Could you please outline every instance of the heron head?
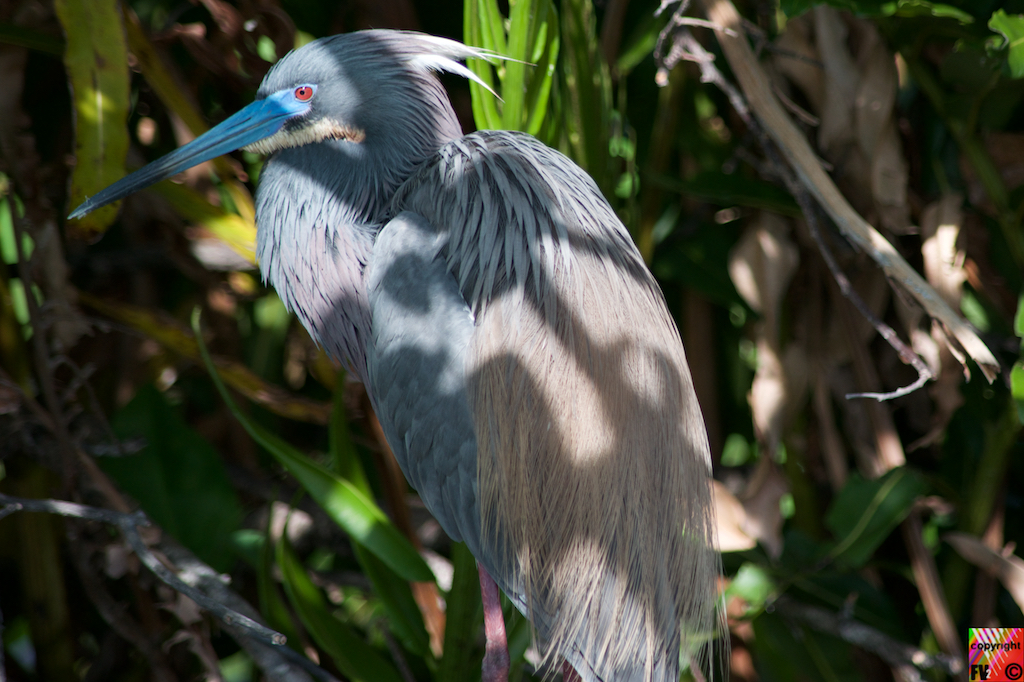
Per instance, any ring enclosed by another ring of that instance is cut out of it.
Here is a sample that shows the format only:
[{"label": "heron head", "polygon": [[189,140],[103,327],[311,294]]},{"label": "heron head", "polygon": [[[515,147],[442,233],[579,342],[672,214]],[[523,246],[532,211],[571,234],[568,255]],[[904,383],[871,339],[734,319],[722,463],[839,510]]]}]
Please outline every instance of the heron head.
[{"label": "heron head", "polygon": [[394,146],[398,139],[415,139],[415,134],[435,122],[430,107],[450,107],[432,72],[449,71],[487,85],[457,60],[473,57],[492,59],[493,54],[449,40],[417,33],[381,30],[360,32],[319,39],[287,54],[271,69],[258,90],[256,100],[198,138],[107,187],[75,209],[69,218],[78,218],[91,211],[218,156],[241,148],[267,154],[290,148],[326,142],[355,145],[374,142]]}]

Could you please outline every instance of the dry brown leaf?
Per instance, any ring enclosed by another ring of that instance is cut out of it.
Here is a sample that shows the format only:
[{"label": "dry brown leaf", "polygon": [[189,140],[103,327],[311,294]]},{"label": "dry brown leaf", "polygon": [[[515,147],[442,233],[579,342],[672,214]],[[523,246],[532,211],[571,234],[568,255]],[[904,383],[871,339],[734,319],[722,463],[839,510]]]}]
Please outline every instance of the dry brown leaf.
[{"label": "dry brown leaf", "polygon": [[767,325],[774,329],[777,323],[778,309],[791,279],[799,264],[799,250],[789,237],[790,228],[786,220],[773,213],[761,212],[757,221],[749,225],[740,241],[731,252],[728,265],[730,276],[739,293],[754,310],[762,314]]},{"label": "dry brown leaf", "polygon": [[907,189],[909,177],[908,164],[903,153],[894,118],[890,118],[871,156],[871,191],[881,224],[896,234],[908,234],[914,232],[910,218],[910,207],[907,201]]},{"label": "dry brown leaf", "polygon": [[928,281],[952,307],[959,308],[962,288],[966,275],[964,269],[965,253],[957,248],[957,241],[963,221],[963,213],[961,209],[963,198],[960,194],[949,194],[926,207],[923,212],[921,222],[922,252],[925,274]]},{"label": "dry brown leaf", "polygon": [[[965,253],[956,246],[964,217],[962,209],[963,197],[958,194],[949,194],[926,207],[922,215],[921,228],[924,269],[928,281],[951,307],[959,308],[963,284],[968,279],[964,269]],[[932,321],[930,336],[916,330],[912,340],[916,349],[927,346],[925,339],[930,340],[934,358],[924,355],[937,378],[929,387],[929,393],[936,404],[929,433],[912,445],[919,447],[931,443],[943,433],[954,413],[965,402],[960,390],[966,369],[965,360],[940,325]]]},{"label": "dry brown leaf", "polygon": [[898,77],[894,57],[882,41],[873,26],[867,23],[868,46],[862,49],[860,57],[864,66],[858,91],[855,108],[857,135],[861,151],[870,161],[870,188],[881,222],[889,229],[899,233],[905,233],[910,222],[907,189],[909,174],[896,126],[894,106],[898,87]]},{"label": "dry brown leaf", "polygon": [[865,154],[871,155],[882,137],[884,131],[891,121],[898,83],[894,58],[882,42],[875,30],[862,31],[866,39],[857,57],[859,63],[863,65],[860,71],[856,96],[854,103],[856,135],[859,146]]},{"label": "dry brown leaf", "polygon": [[783,519],[779,503],[783,495],[789,492],[788,481],[770,457],[763,457],[742,498],[746,521],[742,529],[745,534],[759,541],[771,557],[776,558],[782,554],[782,532]]},{"label": "dry brown leaf", "polygon": [[[787,51],[810,57],[815,54],[822,63],[821,69],[807,61],[781,55],[775,59],[775,66],[803,91],[815,112],[821,117],[818,139],[819,148],[836,169],[836,177],[858,210],[865,212],[874,210],[885,227],[902,234],[908,231],[910,211],[907,201],[908,169],[897,130],[894,107],[898,85],[898,75],[894,57],[870,22],[847,17],[827,6],[818,6],[813,12],[813,31],[809,19],[792,21],[776,43]],[[857,45],[857,54],[851,52],[850,43]],[[854,40],[847,40],[852,28]]]},{"label": "dry brown leaf", "polygon": [[860,73],[847,47],[847,29],[838,12],[833,8],[822,5],[813,9],[816,43],[825,74],[823,109],[819,112],[821,123],[818,134],[818,147],[826,152],[839,150],[852,142],[855,131],[853,107],[860,80]]},{"label": "dry brown leaf", "polygon": [[751,407],[754,430],[759,442],[774,456],[782,435],[787,397],[786,377],[782,362],[772,344],[761,338],[757,345],[757,370],[748,395],[748,400]]},{"label": "dry brown leaf", "polygon": [[729,272],[737,290],[750,306],[762,315],[762,320],[755,328],[758,365],[749,396],[755,429],[759,440],[770,453],[774,453],[781,438],[790,391],[779,345],[779,330],[780,308],[791,279],[799,264],[799,250],[789,237],[789,224],[777,215],[765,212],[748,228],[730,255]]},{"label": "dry brown leaf", "polygon": [[813,62],[819,61],[819,54],[813,40],[813,26],[811,22],[811,14],[805,14],[786,23],[786,29],[775,42],[778,51],[774,55],[773,60],[776,70],[795,84],[803,93],[814,112],[821,112],[825,98],[825,76],[822,68]]},{"label": "dry brown leaf", "polygon": [[804,185],[821,204],[841,232],[855,248],[867,254],[883,271],[921,304],[928,313],[942,322],[970,356],[977,361],[988,382],[994,381],[1000,370],[1000,364],[975,331],[932,288],[917,271],[913,269],[885,237],[858,213],[824,170],[818,157],[779,103],[757,58],[743,34],[742,20],[731,0],[702,0],[709,19],[716,25],[716,36],[751,108]]},{"label": "dry brown leaf", "polygon": [[757,544],[755,539],[745,532],[748,525],[746,510],[741,502],[719,481],[715,480],[713,484],[713,491],[716,513],[718,547],[720,552],[727,552],[742,551],[754,548]]},{"label": "dry brown leaf", "polygon": [[1024,560],[1005,550],[1000,554],[985,545],[982,539],[962,532],[949,532],[942,538],[947,542],[966,560],[1000,580],[1020,608],[1024,611]]},{"label": "dry brown leaf", "polygon": [[[848,275],[852,285],[860,297],[877,318],[881,319],[890,299],[891,288],[883,273],[874,269],[864,269]],[[827,358],[827,364],[833,366],[847,362],[850,356],[847,337],[850,333],[849,328],[837,310],[833,309],[828,329],[826,346],[830,354]],[[854,342],[862,346],[868,344],[878,333],[870,322],[858,314],[853,324],[854,331]]]}]

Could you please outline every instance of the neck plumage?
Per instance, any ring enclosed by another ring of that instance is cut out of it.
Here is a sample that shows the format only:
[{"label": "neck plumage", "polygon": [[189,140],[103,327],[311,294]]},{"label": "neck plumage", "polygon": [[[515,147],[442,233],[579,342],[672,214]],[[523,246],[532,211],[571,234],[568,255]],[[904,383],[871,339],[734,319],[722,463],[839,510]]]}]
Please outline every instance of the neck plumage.
[{"label": "neck plumage", "polygon": [[294,312],[314,339],[331,356],[366,381],[366,346],[371,325],[364,269],[370,259],[376,235],[389,217],[391,200],[399,186],[444,143],[462,134],[450,107],[440,123],[404,151],[394,145],[376,150],[369,139],[365,142],[328,141],[278,151],[268,159],[262,172],[256,198],[257,232],[257,257],[263,278],[274,287],[287,309]]}]

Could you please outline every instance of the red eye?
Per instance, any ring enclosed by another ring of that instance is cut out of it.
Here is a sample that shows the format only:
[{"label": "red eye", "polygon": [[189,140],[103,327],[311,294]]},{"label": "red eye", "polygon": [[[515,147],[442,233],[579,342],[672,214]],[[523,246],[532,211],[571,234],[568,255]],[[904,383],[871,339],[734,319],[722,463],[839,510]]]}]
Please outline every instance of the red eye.
[{"label": "red eye", "polygon": [[314,91],[312,87],[303,85],[296,88],[294,92],[294,95],[296,99],[302,102],[308,101],[312,98]]}]

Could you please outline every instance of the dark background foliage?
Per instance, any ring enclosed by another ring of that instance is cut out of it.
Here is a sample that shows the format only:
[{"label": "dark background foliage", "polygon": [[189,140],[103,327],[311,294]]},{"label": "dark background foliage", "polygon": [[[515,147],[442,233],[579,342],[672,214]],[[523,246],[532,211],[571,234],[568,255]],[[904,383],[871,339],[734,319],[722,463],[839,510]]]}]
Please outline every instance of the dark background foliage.
[{"label": "dark background foliage", "polygon": [[[456,77],[443,78],[466,130],[488,126],[528,129],[581,164],[605,191],[659,279],[686,345],[714,453],[733,680],[943,679],[952,659],[963,663],[968,626],[1024,627],[1024,495],[1024,364],[1024,230],[1024,2],[895,0],[739,2],[763,71],[848,201],[972,324],[1001,365],[989,382],[904,291],[815,209],[823,240],[868,308],[925,359],[936,379],[920,390],[885,403],[844,397],[854,391],[896,391],[917,376],[839,291],[773,152],[696,65],[672,51],[685,27],[653,0],[469,1],[134,0],[7,0],[0,10],[0,494],[61,499],[122,511],[141,507],[157,526],[145,538],[158,555],[179,557],[183,547],[216,571],[301,653],[343,679],[458,680],[478,678],[483,636],[475,568],[465,549],[447,540],[400,475],[361,387],[336,370],[254,271],[252,195],[262,159],[243,151],[191,171],[80,222],[64,220],[81,198],[184,143],[252,100],[262,76],[284,52],[317,37],[371,27],[420,30],[510,51],[516,34],[532,67],[471,65],[504,96],[498,104]],[[12,680],[262,679],[269,676],[230,629],[154,578],[111,525],[34,513],[0,516],[1,674]],[[527,624],[506,604],[515,679],[539,679]],[[728,80],[735,81],[711,29],[689,26]],[[205,363],[190,320],[197,306],[212,359]],[[210,378],[213,366],[227,385],[227,403]]]}]

